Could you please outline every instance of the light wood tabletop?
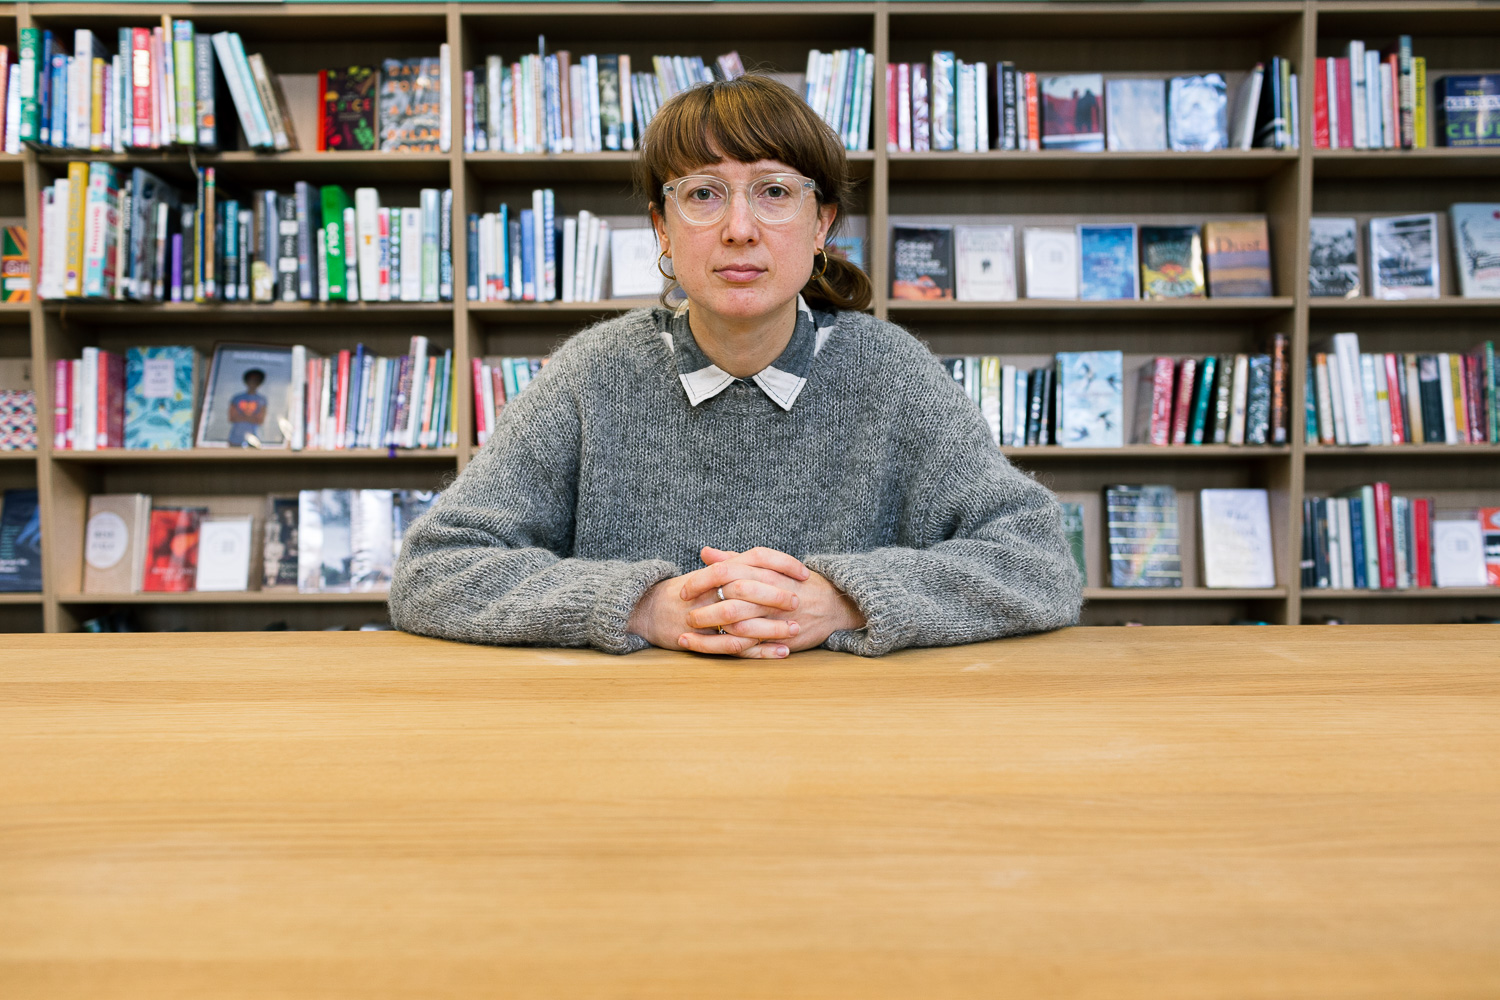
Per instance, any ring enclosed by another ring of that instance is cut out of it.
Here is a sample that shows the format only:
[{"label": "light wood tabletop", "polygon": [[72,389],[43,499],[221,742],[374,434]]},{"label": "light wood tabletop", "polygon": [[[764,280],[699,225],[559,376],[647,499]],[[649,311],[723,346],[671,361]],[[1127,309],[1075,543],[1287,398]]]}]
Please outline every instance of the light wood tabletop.
[{"label": "light wood tabletop", "polygon": [[471,648],[392,633],[6,636],[0,676],[0,998],[462,997],[587,998],[1500,997],[1500,631],[1493,626],[1416,627],[1096,629],[868,659],[815,651],[768,664],[653,651],[622,658],[581,651]]}]

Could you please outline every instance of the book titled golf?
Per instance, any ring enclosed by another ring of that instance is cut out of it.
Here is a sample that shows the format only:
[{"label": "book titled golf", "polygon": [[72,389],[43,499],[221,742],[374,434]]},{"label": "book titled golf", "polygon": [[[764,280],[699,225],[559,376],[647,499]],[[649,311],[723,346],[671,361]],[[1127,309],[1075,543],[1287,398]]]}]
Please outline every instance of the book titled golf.
[{"label": "book titled golf", "polygon": [[1454,256],[1459,278],[1460,294],[1466,298],[1500,298],[1500,203],[1461,203],[1450,206],[1450,215],[1454,245]]},{"label": "book titled golf", "polygon": [[956,296],[959,301],[1014,301],[1017,297],[1014,239],[1014,228],[1009,225],[959,225],[954,227]]},{"label": "book titled golf", "polygon": [[953,253],[953,229],[946,226],[923,227],[893,226],[893,271],[892,298],[914,300],[954,299]]},{"label": "book titled golf", "polygon": [[1182,584],[1176,489],[1169,485],[1114,485],[1105,488],[1106,521],[1112,586],[1119,588],[1179,588]]},{"label": "book titled golf", "polygon": [[1356,219],[1350,218],[1314,218],[1310,219],[1309,254],[1309,294],[1313,297],[1329,297],[1352,298],[1361,295],[1361,281],[1357,255],[1358,236]]},{"label": "book titled golf", "polygon": [[1142,284],[1143,296],[1148,299],[1200,298],[1204,296],[1205,288],[1201,232],[1198,226],[1144,226],[1140,228]]},{"label": "book titled golf", "polygon": [[1375,298],[1393,300],[1439,298],[1437,246],[1437,217],[1435,213],[1371,219],[1369,224],[1370,264],[1372,292]]},{"label": "book titled golf", "polygon": [[1087,352],[1059,352],[1056,356],[1059,385],[1057,441],[1061,446],[1083,448],[1119,447],[1123,445],[1124,404],[1123,399],[1123,353],[1119,351],[1091,351]]},{"label": "book titled golf", "polygon": [[1074,227],[1047,226],[1023,228],[1023,247],[1027,299],[1077,299],[1079,290],[1078,235]]},{"label": "book titled golf", "polygon": [[1266,219],[1260,218],[1251,220],[1209,221],[1204,224],[1203,233],[1208,290],[1212,297],[1269,297],[1272,293],[1270,262],[1270,247]]},{"label": "book titled golf", "polygon": [[1139,298],[1139,273],[1137,267],[1137,230],[1134,224],[1079,224],[1077,228],[1079,245],[1080,277],[1080,298],[1087,300],[1133,300]]},{"label": "book titled golf", "polygon": [[1102,74],[1075,74],[1040,79],[1042,148],[1076,151],[1102,151],[1106,148],[1103,128],[1104,112],[1104,84]]},{"label": "book titled golf", "polygon": [[1107,148],[1112,151],[1146,152],[1167,150],[1166,111],[1166,85],[1163,79],[1110,79],[1106,84]]},{"label": "book titled golf", "polygon": [[1275,587],[1272,535],[1270,524],[1268,494],[1265,489],[1204,489],[1199,493],[1203,587],[1214,588],[1260,589]]}]

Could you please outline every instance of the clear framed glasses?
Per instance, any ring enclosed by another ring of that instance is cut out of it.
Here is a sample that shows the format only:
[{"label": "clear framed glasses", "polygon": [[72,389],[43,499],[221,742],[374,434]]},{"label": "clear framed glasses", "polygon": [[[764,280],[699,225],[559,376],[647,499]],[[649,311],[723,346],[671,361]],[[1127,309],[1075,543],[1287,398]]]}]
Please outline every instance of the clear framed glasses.
[{"label": "clear framed glasses", "polygon": [[[797,216],[808,193],[817,191],[816,181],[792,173],[766,174],[750,182],[745,192],[753,214],[762,222],[768,224],[784,223]],[[663,184],[663,197],[673,199],[683,220],[695,225],[708,225],[719,221],[726,213],[733,193],[731,185],[721,178],[711,175],[691,175]]]}]

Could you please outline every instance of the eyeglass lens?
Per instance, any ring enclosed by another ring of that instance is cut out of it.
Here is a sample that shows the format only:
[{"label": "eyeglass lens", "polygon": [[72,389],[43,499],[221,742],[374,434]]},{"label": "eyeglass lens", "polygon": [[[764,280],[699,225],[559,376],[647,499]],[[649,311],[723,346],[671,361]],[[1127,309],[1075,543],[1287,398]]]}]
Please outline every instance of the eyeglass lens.
[{"label": "eyeglass lens", "polygon": [[[800,208],[807,182],[799,178],[770,176],[757,179],[749,186],[748,197],[753,213],[764,222],[774,223],[787,221],[796,215]],[[682,178],[672,186],[677,203],[685,218],[696,223],[716,222],[726,212],[732,192],[728,184],[719,178],[708,176]]]}]

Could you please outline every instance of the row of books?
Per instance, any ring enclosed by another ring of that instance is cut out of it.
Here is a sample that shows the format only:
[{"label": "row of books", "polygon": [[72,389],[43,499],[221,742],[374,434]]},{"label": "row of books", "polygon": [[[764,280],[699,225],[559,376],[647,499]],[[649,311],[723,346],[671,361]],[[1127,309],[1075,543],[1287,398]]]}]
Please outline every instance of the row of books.
[{"label": "row of books", "polygon": [[452,189],[422,189],[415,207],[382,207],[375,188],[357,188],[353,204],[342,186],[296,182],[294,194],[257,189],[246,202],[220,188],[214,167],[198,168],[195,200],[144,168],[133,168],[127,176],[107,161],[73,161],[66,175],[43,190],[38,293],[45,299],[72,297],[143,301],[452,301]]},{"label": "row of books", "polygon": [[[1354,218],[1316,217],[1309,220],[1309,290],[1312,297],[1358,298],[1368,287],[1368,294],[1377,299],[1411,299],[1438,298],[1441,294],[1438,219],[1436,212],[1370,219],[1367,228],[1368,286],[1362,280],[1359,253],[1359,222]],[[1500,298],[1500,203],[1460,203],[1450,206],[1449,215],[1460,295],[1467,298]]]},{"label": "row of books", "polygon": [[503,204],[498,211],[468,216],[468,284],[465,290],[469,301],[534,301],[593,302],[605,299],[652,296],[659,293],[663,283],[657,267],[657,236],[650,226],[615,227],[598,214],[583,210],[576,216],[557,218],[553,189],[533,190],[531,207],[515,211]]},{"label": "row of books", "polygon": [[434,503],[438,492],[403,489],[320,489],[267,497],[156,505],[147,494],[101,494],[90,497],[83,555],[83,593],[110,594],[292,590],[302,593],[383,593],[388,590],[405,531]]},{"label": "row of books", "polygon": [[241,447],[304,450],[341,450],[353,448],[442,448],[456,445],[453,351],[435,352],[425,336],[412,336],[408,354],[381,358],[361,345],[323,357],[303,346],[231,344],[217,346],[205,381],[201,355],[189,346],[131,347],[123,355],[94,347],[84,347],[81,358],[53,362],[53,449],[91,452],[99,449],[164,450]]},{"label": "row of books", "polygon": [[9,488],[0,495],[0,593],[39,593],[42,589],[42,566],[39,492],[34,488]]},{"label": "row of books", "polygon": [[860,151],[869,149],[875,69],[875,54],[860,47],[823,52],[815,49],[809,52],[804,81],[804,98],[812,108],[839,136],[846,150]]},{"label": "row of books", "polygon": [[[1132,223],[1084,223],[1067,226],[1028,226],[1021,229],[1026,299],[1118,300],[1220,297],[1266,297],[1272,294],[1269,234],[1264,216],[1252,219],[1209,221],[1201,225],[1139,225]],[[892,298],[920,300],[1011,301],[1018,298],[1014,227],[1009,225],[892,226]]]},{"label": "row of books", "polygon": [[1311,355],[1307,369],[1307,442],[1329,445],[1366,445],[1500,443],[1500,382],[1493,341],[1485,341],[1469,353],[1361,353],[1356,333],[1335,333],[1328,350]]},{"label": "row of books", "polygon": [[[1181,588],[1183,581],[1177,492],[1173,486],[1158,484],[1120,485],[1103,488],[1110,586],[1117,588]],[[1269,589],[1277,586],[1267,490],[1259,489],[1207,489],[1199,491],[1199,557],[1202,586],[1210,588]],[[1083,570],[1082,505],[1064,504],[1064,527]]]},{"label": "row of books", "polygon": [[31,363],[29,358],[0,358],[0,452],[33,451],[38,448],[36,398],[31,376]]},{"label": "row of books", "polygon": [[1438,515],[1433,499],[1392,495],[1390,483],[1378,482],[1349,489],[1335,496],[1303,498],[1301,578],[1303,588],[1343,590],[1397,590],[1456,587],[1500,587],[1500,506]]},{"label": "row of books", "polygon": [[504,357],[487,357],[472,359],[472,368],[475,411],[476,437],[479,445],[484,445],[493,431],[506,402],[513,399],[540,371],[550,358]]},{"label": "row of books", "polygon": [[1359,40],[1349,41],[1343,56],[1316,59],[1314,82],[1313,123],[1314,148],[1330,149],[1410,149],[1427,147],[1427,87],[1425,58],[1413,55],[1411,35],[1399,35],[1396,51],[1383,54]]}]

